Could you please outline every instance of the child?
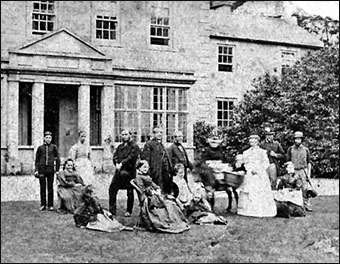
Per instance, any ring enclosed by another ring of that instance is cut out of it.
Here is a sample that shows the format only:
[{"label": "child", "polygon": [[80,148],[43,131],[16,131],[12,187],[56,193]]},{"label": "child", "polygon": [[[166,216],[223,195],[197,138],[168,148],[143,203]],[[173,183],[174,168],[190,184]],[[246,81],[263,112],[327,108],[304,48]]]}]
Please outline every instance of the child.
[{"label": "child", "polygon": [[173,179],[173,182],[178,186],[179,192],[177,198],[178,202],[181,204],[181,208],[183,208],[186,206],[190,204],[192,198],[192,194],[185,179],[184,178],[185,172],[185,168],[183,164],[179,163],[175,165],[174,168],[176,174]]},{"label": "child", "polygon": [[201,188],[196,188],[193,192],[193,198],[187,207],[185,207],[184,213],[187,218],[188,218],[189,222],[196,224],[221,224],[226,225],[227,221],[224,217],[215,215],[212,211],[211,207],[209,203],[204,197],[204,195]]},{"label": "child", "polygon": [[127,231],[133,231],[133,228],[125,226],[113,218],[112,214],[101,206],[97,197],[93,195],[93,191],[91,185],[85,187],[86,188],[84,193],[82,197],[82,202],[79,207],[75,211],[74,215],[74,219],[76,227],[89,229],[106,232]]},{"label": "child", "polygon": [[294,164],[290,161],[285,164],[287,173],[280,177],[278,183],[278,187],[277,189],[289,188],[293,189],[300,190],[302,186],[302,180],[295,175]]}]

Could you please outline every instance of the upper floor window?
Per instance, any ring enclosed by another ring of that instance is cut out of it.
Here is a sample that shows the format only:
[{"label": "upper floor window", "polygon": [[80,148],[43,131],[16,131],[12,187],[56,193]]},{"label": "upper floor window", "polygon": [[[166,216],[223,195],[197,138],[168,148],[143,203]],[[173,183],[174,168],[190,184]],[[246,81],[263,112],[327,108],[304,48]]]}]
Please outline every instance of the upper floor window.
[{"label": "upper floor window", "polygon": [[42,34],[53,31],[54,30],[55,20],[55,5],[54,1],[33,1],[32,23],[32,33],[35,34]]},{"label": "upper floor window", "polygon": [[121,132],[125,127],[131,130],[136,142],[144,143],[150,139],[152,133],[152,129],[157,126],[162,126],[164,129],[164,142],[171,142],[173,133],[177,130],[183,131],[183,141],[187,142],[187,94],[186,89],[180,88],[139,86],[116,85],[115,88],[114,116],[115,142],[121,142]]},{"label": "upper floor window", "polygon": [[97,15],[96,20],[96,38],[99,39],[107,39],[112,40],[117,38],[117,18],[112,16],[105,16]]},{"label": "upper floor window", "polygon": [[296,52],[292,51],[282,51],[281,54],[281,73],[283,74],[285,73],[287,68],[293,66],[295,64],[296,60]]},{"label": "upper floor window", "polygon": [[218,71],[232,72],[233,70],[233,61],[234,47],[229,45],[226,45],[222,46],[218,46]]},{"label": "upper floor window", "polygon": [[167,7],[161,7],[163,8],[157,7],[152,7],[152,12],[150,30],[150,43],[156,45],[161,45],[168,46],[170,37],[169,36],[170,31],[169,16],[169,8]]},{"label": "upper floor window", "polygon": [[220,127],[228,127],[232,126],[233,122],[234,111],[235,101],[237,99],[227,98],[219,98],[217,102],[217,126]]}]

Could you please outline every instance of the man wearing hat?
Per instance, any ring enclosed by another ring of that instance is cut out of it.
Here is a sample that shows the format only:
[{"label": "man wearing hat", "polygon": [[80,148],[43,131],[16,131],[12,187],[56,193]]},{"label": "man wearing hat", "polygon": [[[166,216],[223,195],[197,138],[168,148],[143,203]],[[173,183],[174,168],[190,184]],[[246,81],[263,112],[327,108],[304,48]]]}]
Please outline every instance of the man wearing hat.
[{"label": "man wearing hat", "polygon": [[260,143],[260,147],[266,150],[267,150],[267,154],[269,159],[270,164],[268,168],[269,178],[270,176],[271,188],[272,190],[276,190],[277,180],[277,176],[279,175],[280,161],[284,159],[285,157],[285,153],[282,147],[278,141],[274,140],[274,134],[269,127],[265,127],[265,139]]},{"label": "man wearing hat", "polygon": [[294,133],[294,145],[288,148],[287,155],[287,161],[291,161],[294,165],[295,174],[296,178],[301,179],[302,187],[301,185],[304,203],[304,207],[306,211],[312,211],[310,204],[309,198],[307,194],[308,188],[309,187],[308,182],[310,180],[311,170],[310,153],[309,149],[302,144],[303,133],[299,131]]},{"label": "man wearing hat", "polygon": [[[39,146],[36,152],[35,163],[35,177],[39,178],[40,188],[40,196],[41,204],[40,211],[45,211],[48,204],[48,210],[51,211],[53,210],[53,200],[54,196],[53,191],[53,187],[54,175],[55,171],[59,171],[60,165],[60,160],[58,151],[57,146],[51,143],[52,137],[52,133],[47,130],[44,134],[44,144]],[[48,197],[47,205],[46,203],[46,183],[47,185]]]}]

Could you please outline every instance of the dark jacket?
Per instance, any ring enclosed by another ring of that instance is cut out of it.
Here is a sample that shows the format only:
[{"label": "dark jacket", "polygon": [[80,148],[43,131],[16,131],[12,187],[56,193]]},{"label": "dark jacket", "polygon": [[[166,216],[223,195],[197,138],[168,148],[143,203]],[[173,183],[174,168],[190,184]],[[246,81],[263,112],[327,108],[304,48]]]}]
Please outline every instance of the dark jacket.
[{"label": "dark jacket", "polygon": [[[173,166],[179,163],[183,164],[185,168],[189,168],[191,171],[193,168],[193,166],[189,160],[185,149],[180,143],[173,143],[168,149],[168,153]],[[182,146],[183,152],[182,152],[179,147]]]},{"label": "dark jacket", "polygon": [[[60,159],[57,147],[56,145],[52,144],[47,145],[45,142],[43,145],[39,146],[36,152],[35,163],[35,171],[36,171],[40,174],[52,174],[56,171],[59,171],[60,165]],[[56,160],[55,169],[54,167],[54,163]]]},{"label": "dark jacket", "polygon": [[162,143],[159,142],[154,138],[145,143],[141,156],[141,159],[148,161],[150,168],[149,172],[152,179],[157,185],[161,187],[162,190],[168,193],[167,189],[171,188],[172,182],[172,177],[174,172],[172,163],[170,159],[167,151],[164,147]]},{"label": "dark jacket", "polygon": [[117,148],[113,156],[113,161],[114,165],[121,163],[123,164],[120,170],[116,170],[114,178],[114,182],[121,188],[127,188],[130,184],[131,179],[135,178],[136,174],[136,163],[140,153],[140,150],[138,146],[134,141],[130,140],[127,144],[121,143]]},{"label": "dark jacket", "polygon": [[[275,164],[278,175],[280,174],[279,167],[280,169],[280,160],[284,160],[285,156],[285,153],[279,142],[274,140],[273,142],[269,142],[265,140],[264,141],[260,143],[260,147],[266,150],[267,150],[267,154],[270,163],[274,163]],[[269,154],[271,150],[275,152],[278,156],[277,158],[275,157],[273,157]]]}]

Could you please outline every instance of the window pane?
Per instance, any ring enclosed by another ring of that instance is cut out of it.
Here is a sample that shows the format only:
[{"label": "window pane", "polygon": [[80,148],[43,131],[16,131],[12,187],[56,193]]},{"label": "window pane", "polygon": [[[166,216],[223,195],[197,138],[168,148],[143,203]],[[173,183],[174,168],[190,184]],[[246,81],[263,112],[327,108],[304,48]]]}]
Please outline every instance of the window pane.
[{"label": "window pane", "polygon": [[115,112],[114,117],[114,134],[115,142],[119,142],[121,141],[121,137],[120,135],[123,128],[124,112]]},{"label": "window pane", "polygon": [[165,17],[167,18],[164,18],[164,25],[169,25],[169,18]]},{"label": "window pane", "polygon": [[108,21],[104,21],[103,24],[103,28],[105,29],[109,29],[109,22]]},{"label": "window pane", "polygon": [[116,32],[114,31],[110,31],[110,39],[116,39]]},{"label": "window pane", "polygon": [[163,23],[163,18],[159,17],[158,19],[157,17],[157,23],[158,25],[162,25]]},{"label": "window pane", "polygon": [[53,22],[48,22],[48,31],[53,31]]},{"label": "window pane", "polygon": [[41,23],[40,21],[40,30],[44,30],[45,32],[46,28],[46,22],[42,21]]},{"label": "window pane", "polygon": [[156,30],[155,27],[151,27],[151,32],[149,33],[153,36],[157,35],[156,34]]},{"label": "window pane", "polygon": [[106,30],[104,30],[103,33],[103,39],[109,39],[109,32]]},{"label": "window pane", "polygon": [[159,36],[162,36],[162,28],[157,28],[157,34],[155,35]]},{"label": "window pane", "polygon": [[219,46],[218,49],[218,53],[221,54],[223,53],[223,47]]},{"label": "window pane", "polygon": [[141,108],[144,109],[151,109],[150,104],[151,106],[150,95],[151,89],[147,87],[143,87],[141,93]]},{"label": "window pane", "polygon": [[168,30],[169,29],[165,28],[163,30],[163,35],[164,37],[168,37]]},{"label": "window pane", "polygon": [[124,107],[124,96],[123,91],[124,93],[124,88],[120,86],[115,86],[115,109],[123,109]]},{"label": "window pane", "polygon": [[101,39],[102,37],[102,31],[101,30],[97,30],[96,33],[96,38],[97,38]]},{"label": "window pane", "polygon": [[39,23],[37,21],[33,21],[32,23],[32,27],[34,30],[38,30],[39,29],[38,26]]}]

